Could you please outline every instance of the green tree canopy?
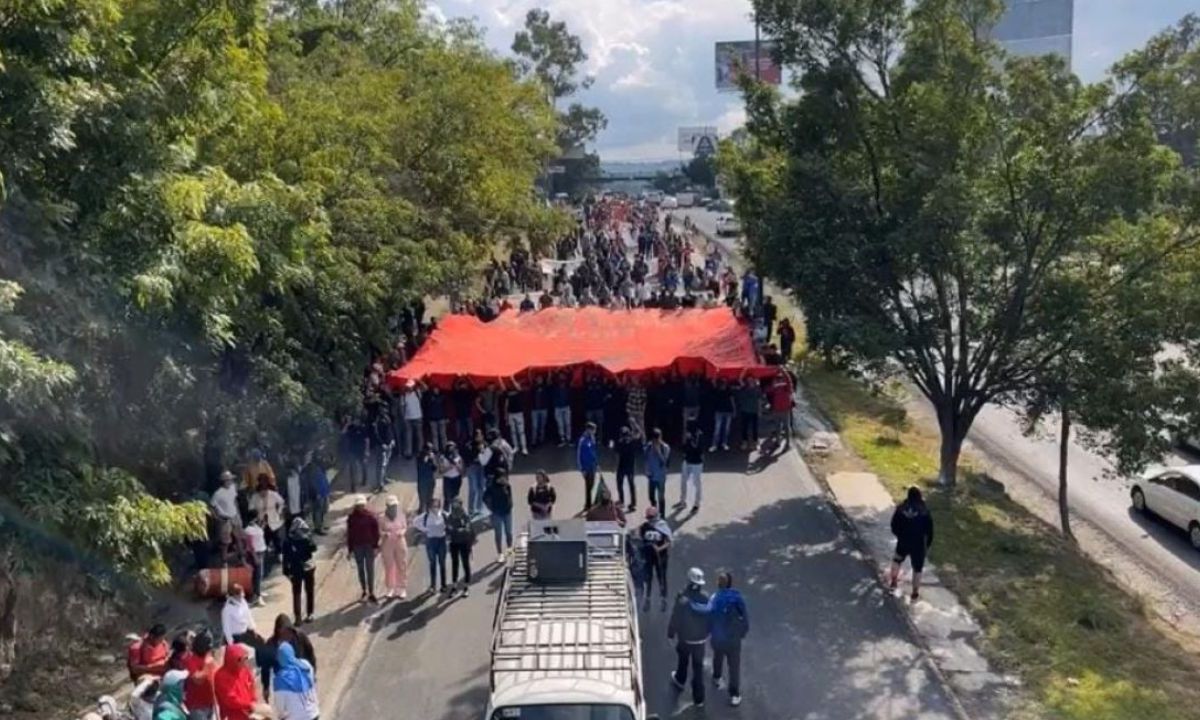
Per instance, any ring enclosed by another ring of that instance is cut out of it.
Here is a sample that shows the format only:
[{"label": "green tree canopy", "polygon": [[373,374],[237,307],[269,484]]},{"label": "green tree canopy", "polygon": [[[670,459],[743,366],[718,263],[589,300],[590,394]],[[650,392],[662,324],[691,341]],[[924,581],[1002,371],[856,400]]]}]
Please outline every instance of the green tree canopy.
[{"label": "green tree canopy", "polygon": [[[1176,156],[1160,145],[1143,110],[1122,98],[1111,81],[1086,86],[1057,58],[1011,59],[985,38],[1001,7],[991,0],[875,0],[837,5],[758,0],[758,16],[786,62],[796,68],[802,93],[786,102],[769,90],[747,83],[750,142],[725,145],[727,173],[755,262],[795,291],[804,306],[810,342],[877,373],[901,368],[934,406],[942,433],[941,478],[954,483],[961,443],[984,404],[1023,390],[1070,349],[1075,318],[1060,302],[1061,279],[1079,265],[1099,264],[1116,285],[1159,270],[1173,253],[1198,241],[1193,208],[1180,206],[1182,177]],[[1111,242],[1139,243],[1137,233],[1113,233],[1122,224],[1140,225],[1153,217],[1170,228],[1163,252],[1146,265],[1114,265]]]}]

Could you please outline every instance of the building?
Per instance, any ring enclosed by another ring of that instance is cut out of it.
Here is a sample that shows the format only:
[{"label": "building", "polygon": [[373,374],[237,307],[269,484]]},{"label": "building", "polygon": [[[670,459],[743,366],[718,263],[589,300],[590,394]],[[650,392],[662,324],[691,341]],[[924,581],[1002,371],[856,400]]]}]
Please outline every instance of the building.
[{"label": "building", "polygon": [[1007,0],[1007,8],[991,34],[1008,52],[1019,55],[1038,55],[1055,53],[1064,57],[1070,66],[1072,58],[1073,9],[1074,0]]}]

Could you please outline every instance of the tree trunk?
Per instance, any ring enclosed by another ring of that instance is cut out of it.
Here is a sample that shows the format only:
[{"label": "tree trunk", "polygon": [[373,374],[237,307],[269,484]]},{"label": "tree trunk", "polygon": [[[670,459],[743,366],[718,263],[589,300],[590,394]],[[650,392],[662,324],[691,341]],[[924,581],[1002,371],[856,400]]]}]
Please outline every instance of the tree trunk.
[{"label": "tree trunk", "polygon": [[16,664],[17,608],[18,595],[17,579],[10,566],[6,557],[0,557],[0,683],[8,678]]},{"label": "tree trunk", "polygon": [[1071,422],[1068,409],[1064,406],[1061,411],[1059,458],[1059,477],[1058,500],[1062,536],[1074,542],[1074,537],[1070,525],[1070,517],[1068,497],[1068,451],[1070,442]]},{"label": "tree trunk", "polygon": [[970,420],[961,416],[951,408],[938,408],[938,416],[941,439],[940,450],[938,484],[944,487],[954,487],[957,480],[957,468],[961,453],[962,446]]}]

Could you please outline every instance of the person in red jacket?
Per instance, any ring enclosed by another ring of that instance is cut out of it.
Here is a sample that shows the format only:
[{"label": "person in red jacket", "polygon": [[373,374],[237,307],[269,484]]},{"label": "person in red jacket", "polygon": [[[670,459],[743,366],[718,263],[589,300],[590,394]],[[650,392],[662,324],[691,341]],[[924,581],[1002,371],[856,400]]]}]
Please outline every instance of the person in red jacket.
[{"label": "person in red jacket", "polygon": [[367,496],[361,495],[356,498],[353,510],[348,518],[347,544],[349,553],[354,556],[363,599],[377,604],[377,599],[374,593],[375,563],[381,541],[380,525],[377,517],[367,506]]},{"label": "person in red jacket", "polygon": [[250,720],[252,714],[264,714],[267,709],[263,704],[257,702],[254,676],[252,668],[253,658],[246,645],[234,644],[226,647],[223,665],[215,671],[213,678],[214,695],[222,720]]}]

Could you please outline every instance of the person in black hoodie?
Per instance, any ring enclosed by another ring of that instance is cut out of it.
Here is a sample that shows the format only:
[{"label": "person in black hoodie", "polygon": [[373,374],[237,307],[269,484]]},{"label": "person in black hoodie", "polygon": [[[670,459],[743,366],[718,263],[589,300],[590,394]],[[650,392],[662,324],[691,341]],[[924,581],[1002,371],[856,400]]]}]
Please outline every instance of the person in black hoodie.
[{"label": "person in black hoodie", "polygon": [[[455,498],[451,504],[451,509],[446,521],[446,532],[448,537],[452,568],[451,597],[460,586],[461,588],[463,597],[468,597],[471,580],[471,570],[470,559],[476,536],[471,517],[467,512],[460,498]],[[459,580],[460,564],[463,571],[463,579],[460,585]]]},{"label": "person in black hoodie", "polygon": [[637,455],[643,451],[643,444],[641,439],[633,433],[628,426],[621,426],[616,446],[618,459],[615,477],[615,482],[618,495],[618,504],[625,505],[625,484],[629,485],[629,501],[627,512],[635,512],[637,504],[637,494],[635,480],[635,463]]},{"label": "person in black hoodie", "polygon": [[703,674],[704,660],[709,634],[709,597],[703,590],[705,580],[703,571],[694,567],[688,570],[688,584],[676,597],[668,627],[668,638],[676,641],[677,666],[671,677],[672,683],[681,690],[686,687],[690,665],[691,672],[691,686],[694,706],[701,709],[704,705],[705,693]]},{"label": "person in black hoodie", "polygon": [[[314,555],[317,550],[308,526],[302,518],[296,517],[292,522],[288,536],[284,542],[282,552],[284,573],[291,583],[293,602],[293,614],[299,623],[311,622],[314,614],[315,566]],[[301,601],[302,589],[306,596],[306,614],[301,615]]]},{"label": "person in black hoodie", "polygon": [[513,506],[512,491],[507,473],[498,476],[486,489],[483,498],[484,503],[492,514],[492,525],[498,561],[503,558],[502,535],[505,541],[504,548],[511,549],[513,541],[512,516]]},{"label": "person in black hoodie", "polygon": [[910,558],[912,567],[912,590],[911,597],[913,601],[919,599],[920,582],[927,552],[933,541],[934,533],[932,517],[917,487],[909,487],[905,501],[896,508],[891,520],[891,531],[897,539],[894,558],[891,566],[889,584],[891,590],[896,591],[901,566],[906,558]]}]

